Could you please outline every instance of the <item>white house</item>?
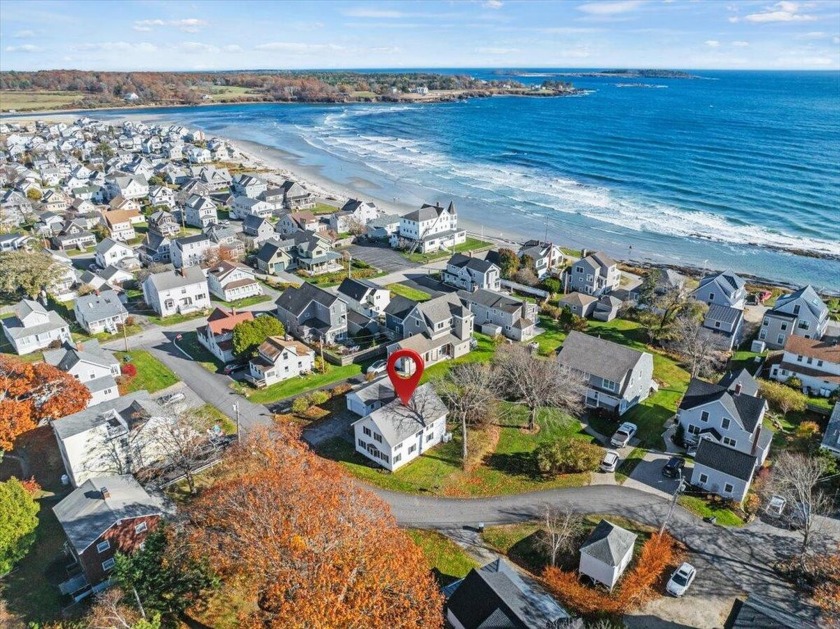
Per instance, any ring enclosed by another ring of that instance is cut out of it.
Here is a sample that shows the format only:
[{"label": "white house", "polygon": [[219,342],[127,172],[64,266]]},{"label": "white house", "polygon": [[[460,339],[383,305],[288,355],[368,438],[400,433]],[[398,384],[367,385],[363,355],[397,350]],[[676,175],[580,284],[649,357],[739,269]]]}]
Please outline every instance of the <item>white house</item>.
[{"label": "white house", "polygon": [[580,555],[579,572],[595,581],[604,585],[612,590],[631,561],[637,535],[623,528],[602,519],[580,548]]},{"label": "white house", "polygon": [[211,305],[206,277],[201,269],[197,267],[187,267],[182,269],[150,275],[142,284],[145,303],[162,317],[178,314],[184,314],[210,308]]},{"label": "white house", "polygon": [[778,297],[772,310],[765,312],[758,338],[766,344],[770,349],[779,349],[783,348],[788,337],[792,334],[820,340],[825,333],[829,318],[829,309],[812,287],[808,285],[792,293]]},{"label": "white house", "polygon": [[256,198],[266,191],[267,187],[267,183],[253,175],[241,173],[234,176],[230,183],[231,192],[235,195]]},{"label": "white house", "polygon": [[339,286],[337,290],[340,299],[346,302],[349,307],[370,317],[376,318],[383,314],[390,301],[390,291],[368,280],[360,279],[345,278]]},{"label": "white house", "polygon": [[391,246],[404,248],[422,253],[428,253],[451,247],[466,242],[466,231],[458,228],[457,213],[454,204],[450,202],[449,206],[445,208],[438,203],[434,205],[424,204],[421,208],[403,216],[400,222],[399,232],[391,236]]},{"label": "white house", "polygon": [[517,254],[520,259],[525,258],[529,258],[533,260],[535,272],[540,279],[544,278],[552,272],[562,269],[566,259],[560,247],[552,243],[535,240],[529,240],[522,245]]},{"label": "white house", "polygon": [[194,146],[190,146],[186,153],[188,161],[194,164],[201,164],[208,163],[213,159],[210,151],[205,148]]},{"label": "white house", "polygon": [[329,223],[330,229],[337,233],[345,233],[364,228],[370,221],[376,219],[380,213],[374,202],[367,202],[354,199],[350,199],[336,212],[329,215]]},{"label": "white house", "polygon": [[257,348],[257,354],[249,363],[249,376],[257,386],[269,386],[275,383],[312,371],[315,358],[315,351],[298,341],[284,339],[278,336],[270,336]]},{"label": "white house", "polygon": [[446,434],[447,408],[435,392],[433,387],[429,382],[417,388],[406,406],[397,398],[353,423],[355,447],[357,451],[386,469],[393,472],[441,442]]},{"label": "white house", "polygon": [[110,199],[121,195],[126,199],[139,199],[147,196],[149,191],[148,183],[145,177],[141,175],[131,175],[123,173],[113,173],[105,176],[105,187]]},{"label": "white house", "polygon": [[207,325],[199,327],[197,331],[197,340],[224,364],[234,361],[232,342],[234,327],[240,323],[253,320],[254,316],[251,311],[235,312],[229,312],[217,306],[207,320]]},{"label": "white house", "polygon": [[699,442],[691,475],[691,484],[704,490],[738,502],[743,501],[749,490],[758,461],[756,456],[735,449],[709,439],[704,438]]},{"label": "white house", "polygon": [[135,223],[143,222],[143,216],[135,210],[113,210],[102,213],[103,218],[110,235],[111,239],[124,242],[132,240],[137,236],[134,227]]},{"label": "white house", "polygon": [[746,302],[747,292],[744,280],[730,270],[720,273],[708,275],[701,279],[699,285],[692,293],[694,298],[709,305],[720,304],[743,310]]},{"label": "white house", "polygon": [[266,218],[272,215],[274,208],[271,204],[265,201],[242,195],[234,197],[230,207],[231,218],[243,220],[249,216],[253,216],[261,218]]},{"label": "white house", "polygon": [[91,334],[106,332],[112,334],[117,332],[118,326],[123,325],[128,313],[114,290],[106,290],[98,294],[91,294],[80,297],[75,301],[74,310],[76,319],[80,326]]},{"label": "white house", "polygon": [[71,340],[69,325],[55,312],[47,309],[36,301],[24,299],[15,306],[14,316],[0,320],[5,335],[18,355],[25,355],[45,348],[55,341],[62,343]]},{"label": "white house", "polygon": [[193,194],[188,198],[182,211],[185,212],[185,222],[189,225],[203,229],[211,225],[218,223],[217,206],[212,200],[203,195]]},{"label": "white house", "polygon": [[109,238],[106,238],[96,245],[95,252],[95,259],[97,266],[103,269],[112,265],[116,265],[124,259],[130,258],[135,256],[134,250],[130,247],[120,242],[117,242]]},{"label": "white house", "polygon": [[619,288],[621,280],[621,274],[616,261],[604,253],[596,252],[585,256],[573,263],[570,267],[568,272],[570,289],[584,294],[599,296],[609,293]]},{"label": "white house", "polygon": [[471,311],[475,318],[474,324],[481,332],[493,337],[499,334],[516,341],[528,341],[541,331],[536,325],[538,321],[538,307],[536,303],[529,302],[488,290],[478,289],[473,292],[462,290],[457,293],[462,302]]},{"label": "white house", "polygon": [[840,387],[840,344],[834,338],[826,337],[822,340],[810,339],[803,336],[791,335],[786,341],[781,362],[772,365],[770,378],[783,382],[794,376],[800,379],[804,390],[814,395],[828,397]]},{"label": "white house", "polygon": [[78,343],[74,346],[69,344],[59,349],[44,351],[44,362],[72,375],[83,384],[90,392],[92,397],[88,403],[88,407],[119,397],[118,386],[115,379],[120,375],[120,365],[118,360],[111,354],[102,350],[94,338],[83,343]]},{"label": "white house", "polygon": [[501,287],[500,280],[500,268],[488,260],[484,260],[457,253],[448,261],[442,275],[442,281],[446,284],[469,291],[481,289],[492,291],[499,291]]},{"label": "white house", "polygon": [[369,415],[384,405],[389,403],[395,399],[396,395],[390,380],[386,378],[382,378],[373,382],[368,383],[355,390],[348,393],[345,397],[347,409],[351,412],[362,417]]},{"label": "white house", "polygon": [[251,270],[244,266],[226,261],[221,261],[218,265],[208,270],[207,277],[210,292],[218,298],[229,302],[263,294],[262,288]]},{"label": "white house", "polygon": [[174,268],[192,267],[208,263],[218,256],[219,252],[219,245],[211,240],[206,234],[197,234],[189,236],[173,239],[170,244],[169,254]]}]

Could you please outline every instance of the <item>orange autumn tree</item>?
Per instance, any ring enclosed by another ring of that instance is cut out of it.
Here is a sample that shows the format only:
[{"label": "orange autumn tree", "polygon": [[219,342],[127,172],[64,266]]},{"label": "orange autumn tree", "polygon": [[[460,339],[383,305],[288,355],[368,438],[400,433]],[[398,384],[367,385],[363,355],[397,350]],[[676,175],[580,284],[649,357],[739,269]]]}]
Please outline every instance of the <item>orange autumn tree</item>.
[{"label": "orange autumn tree", "polygon": [[10,356],[0,356],[0,450],[11,450],[17,436],[35,428],[40,420],[46,418],[58,418],[84,409],[91,397],[89,390],[71,375],[45,363],[29,364]]},{"label": "orange autumn tree", "polygon": [[442,597],[419,548],[397,527],[386,503],[347,477],[337,465],[313,455],[288,429],[280,426],[277,433],[253,434],[231,463],[243,472],[204,491],[189,509],[194,547],[210,560],[212,567],[223,577],[244,585],[255,604],[255,611],[240,620],[243,625],[294,628],[433,628],[442,626]]}]

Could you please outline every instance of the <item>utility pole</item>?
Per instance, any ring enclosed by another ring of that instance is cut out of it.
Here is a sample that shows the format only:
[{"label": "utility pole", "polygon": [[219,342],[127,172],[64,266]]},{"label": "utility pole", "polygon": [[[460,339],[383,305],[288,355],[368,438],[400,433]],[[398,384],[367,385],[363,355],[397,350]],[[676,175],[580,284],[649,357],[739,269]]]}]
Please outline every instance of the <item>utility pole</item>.
[{"label": "utility pole", "polygon": [[240,418],[240,413],[238,401],[233,403],[233,408],[235,412],[236,420],[236,433],[237,443],[241,443]]},{"label": "utility pole", "polygon": [[684,483],[682,475],[682,471],[680,471],[679,476],[679,482],[677,487],[672,497],[668,512],[663,522],[659,532],[660,537],[663,533],[672,515],[677,502],[678,497],[684,487]]},{"label": "utility pole", "polygon": [[125,350],[126,354],[128,352],[127,335],[126,329],[126,325],[125,321],[123,321],[122,326],[123,334],[124,338]]},{"label": "utility pole", "polygon": [[136,599],[141,615],[143,619],[146,619],[146,615],[138,593],[135,587],[132,587],[132,590]]}]

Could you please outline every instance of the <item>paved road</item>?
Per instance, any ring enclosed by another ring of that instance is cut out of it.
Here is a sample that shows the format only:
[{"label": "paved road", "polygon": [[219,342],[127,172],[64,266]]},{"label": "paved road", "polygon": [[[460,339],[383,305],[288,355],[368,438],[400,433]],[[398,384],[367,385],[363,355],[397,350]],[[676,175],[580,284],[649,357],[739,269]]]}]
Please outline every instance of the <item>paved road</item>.
[{"label": "paved road", "polygon": [[[545,504],[567,506],[581,513],[617,514],[653,526],[659,526],[668,512],[668,501],[650,493],[624,487],[610,486],[590,486],[579,488],[554,490],[511,496],[474,499],[453,499],[417,496],[376,489],[376,493],[391,505],[392,511],[400,524],[422,528],[449,529],[459,526],[475,526],[479,521],[488,524],[511,523],[535,519]],[[718,574],[717,581],[729,592],[734,588],[764,597],[805,618],[811,618],[814,610],[792,595],[791,587],[771,569],[776,559],[798,541],[795,537],[779,535],[763,526],[752,526],[741,529],[727,529],[707,524],[678,506],[672,515],[668,530],[690,549],[701,556]]]}]

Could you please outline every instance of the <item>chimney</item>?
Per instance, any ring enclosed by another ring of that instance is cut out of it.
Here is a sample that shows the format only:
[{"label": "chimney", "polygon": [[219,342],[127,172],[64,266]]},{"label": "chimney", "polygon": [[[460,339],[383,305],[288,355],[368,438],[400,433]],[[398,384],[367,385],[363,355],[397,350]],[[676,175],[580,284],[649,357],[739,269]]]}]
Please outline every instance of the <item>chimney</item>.
[{"label": "chimney", "polygon": [[737,382],[735,386],[735,392],[734,390],[735,395],[740,395],[742,391],[742,386],[741,382]]},{"label": "chimney", "polygon": [[110,494],[109,490],[105,487],[102,487],[100,491],[101,491],[101,496],[103,500],[109,499],[110,498]]},{"label": "chimney", "polygon": [[759,437],[761,432],[761,428],[759,425],[756,429],[752,444],[751,452],[751,456],[755,456],[757,448]]}]

